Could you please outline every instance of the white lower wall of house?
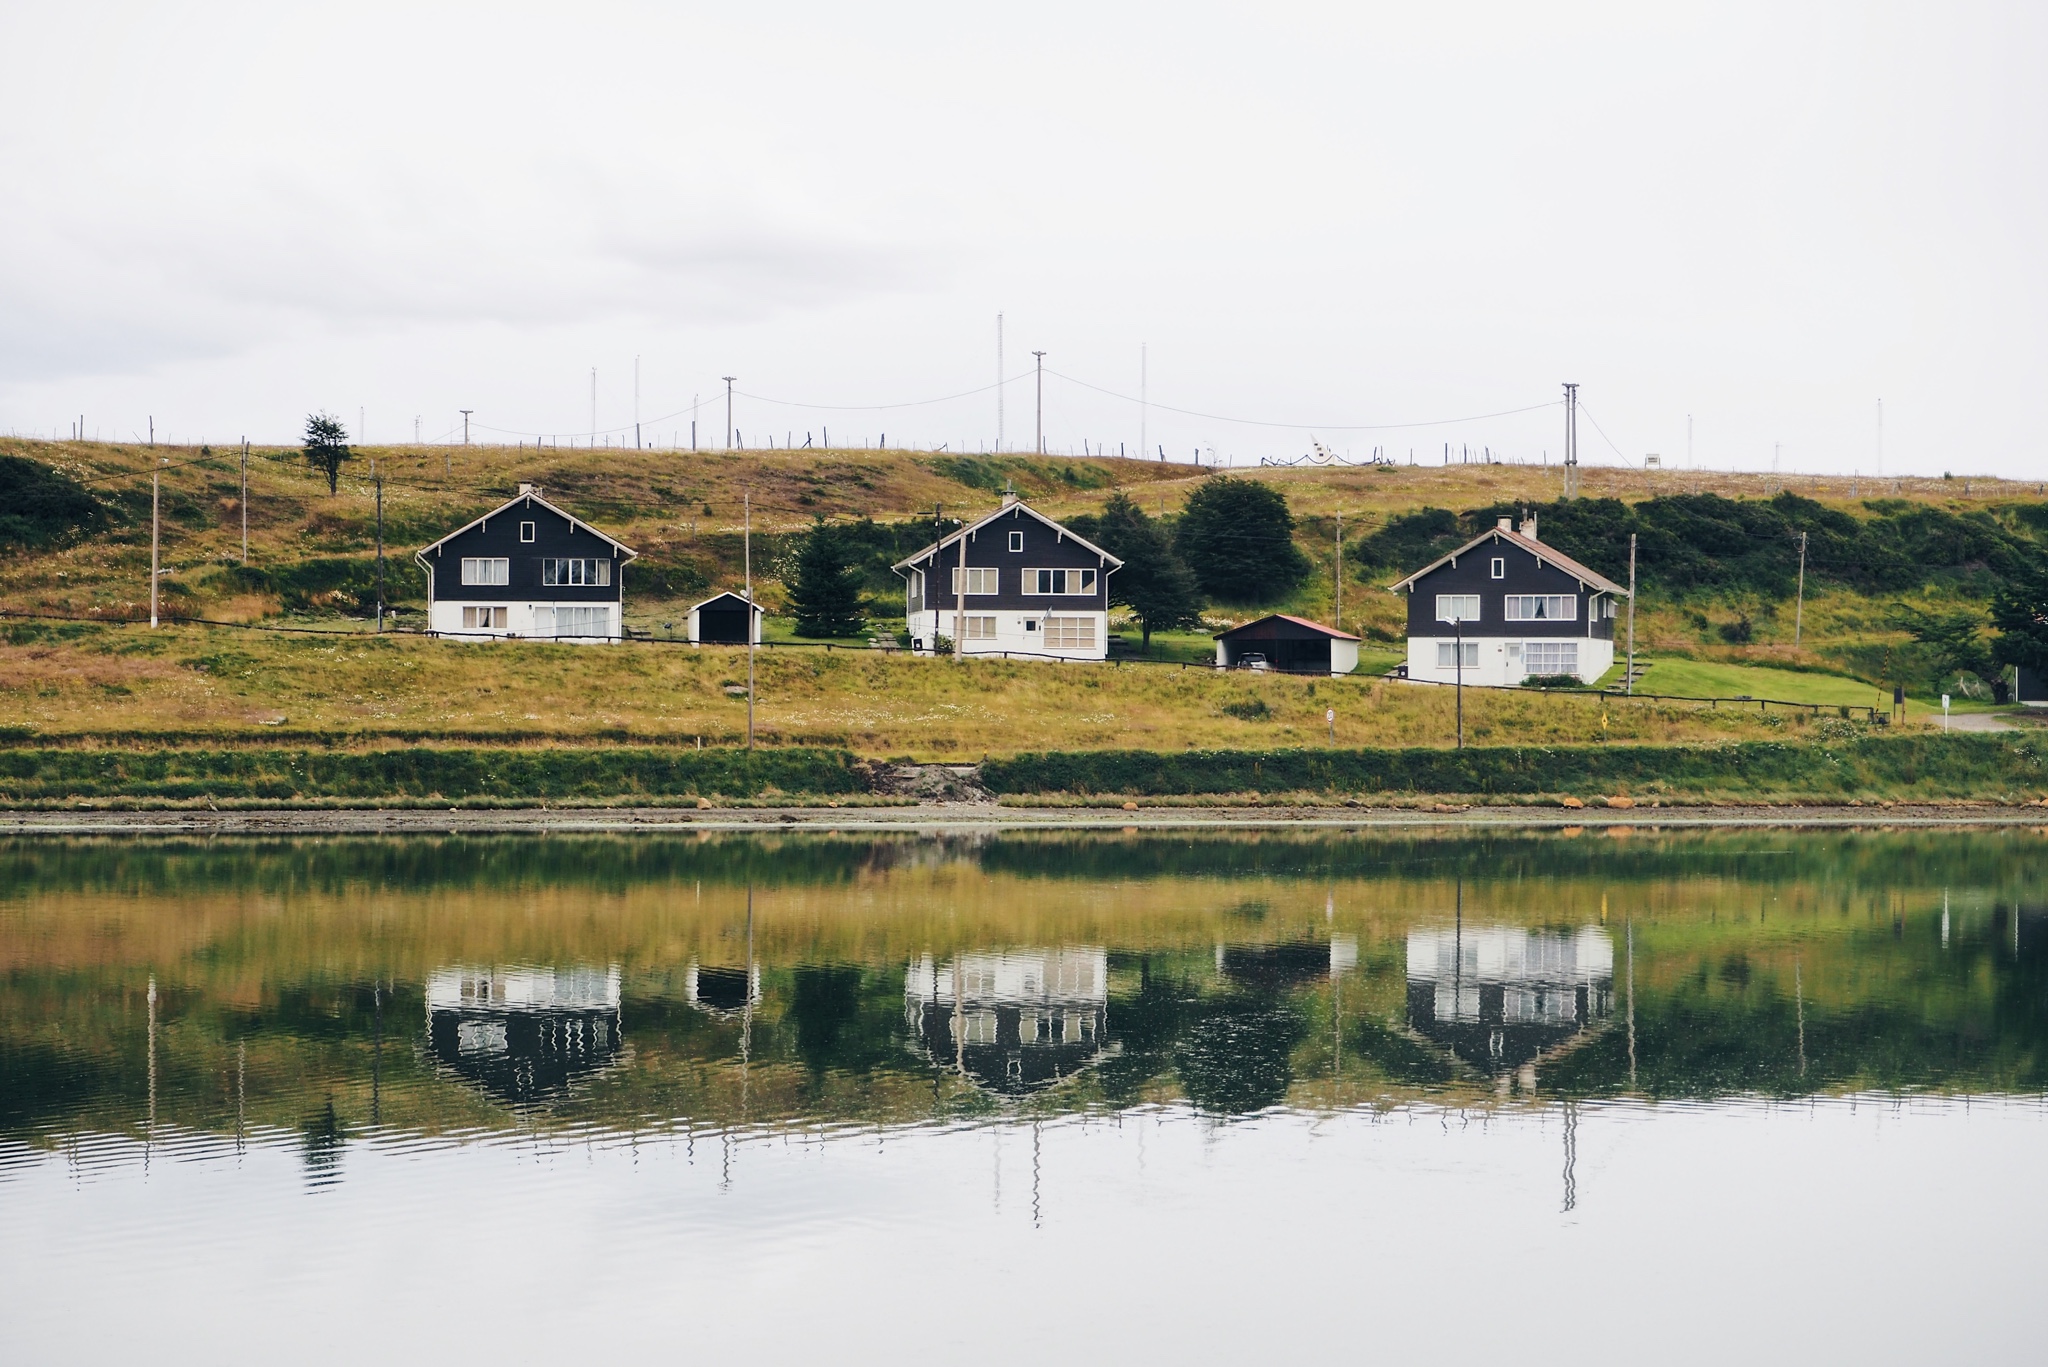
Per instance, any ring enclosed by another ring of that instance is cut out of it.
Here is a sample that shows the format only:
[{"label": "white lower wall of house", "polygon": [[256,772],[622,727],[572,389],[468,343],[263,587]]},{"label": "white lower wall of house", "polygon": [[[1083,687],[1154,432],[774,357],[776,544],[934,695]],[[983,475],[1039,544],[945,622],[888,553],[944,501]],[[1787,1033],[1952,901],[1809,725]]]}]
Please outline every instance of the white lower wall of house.
[{"label": "white lower wall of house", "polygon": [[[1027,629],[1026,622],[1042,623],[1045,612],[995,611],[977,612],[970,607],[968,616],[995,616],[995,637],[970,639],[963,642],[965,654],[1014,654],[1083,660],[1104,660],[1107,656],[1107,614],[1103,612],[1062,612],[1054,614],[1063,617],[1090,617],[1095,622],[1094,647],[1052,649],[1045,646],[1043,628]],[[951,610],[929,611],[912,614],[907,624],[912,640],[921,642],[920,653],[930,653],[936,635],[953,638],[955,613]]]},{"label": "white lower wall of house", "polygon": [[[1466,637],[1466,647],[1477,646],[1477,660],[1463,670],[1463,683],[1473,686],[1517,687],[1528,677],[1526,641],[1518,639]],[[1459,677],[1455,666],[1438,666],[1438,645],[1455,643],[1454,637],[1408,638],[1408,677],[1414,680],[1453,684]],[[1586,684],[1596,681],[1613,666],[1615,655],[1612,640],[1593,638],[1572,638],[1578,649],[1577,677]]]},{"label": "white lower wall of house", "polygon": [[[481,603],[457,601],[435,601],[429,609],[429,631],[461,640],[509,639],[555,639],[554,603]],[[594,644],[613,642],[619,640],[620,608],[618,604],[564,604],[571,607],[601,606],[607,611],[603,634],[559,638],[567,643]],[[499,628],[464,627],[464,608],[501,607],[506,608],[506,626]]]}]

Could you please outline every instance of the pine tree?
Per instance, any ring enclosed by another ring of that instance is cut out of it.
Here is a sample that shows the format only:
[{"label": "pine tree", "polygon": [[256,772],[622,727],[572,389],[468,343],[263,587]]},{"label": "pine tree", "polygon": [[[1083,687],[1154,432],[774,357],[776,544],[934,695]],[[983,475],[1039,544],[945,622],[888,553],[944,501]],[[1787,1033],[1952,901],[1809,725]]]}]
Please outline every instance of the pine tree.
[{"label": "pine tree", "polygon": [[332,496],[338,489],[338,476],[341,465],[354,457],[348,443],[348,434],[338,419],[323,412],[308,417],[304,447],[306,459],[311,466],[326,476]]},{"label": "pine tree", "polygon": [[1110,577],[1110,602],[1130,608],[1142,627],[1144,651],[1149,654],[1151,633],[1199,625],[1201,603],[1195,579],[1158,523],[1151,519],[1125,492],[1113,493],[1095,526],[1097,543],[1125,564]]},{"label": "pine tree", "polygon": [[796,618],[796,632],[801,636],[830,639],[857,636],[865,626],[861,600],[862,578],[837,530],[820,520],[806,536],[797,557],[795,582],[790,588],[790,599]]}]

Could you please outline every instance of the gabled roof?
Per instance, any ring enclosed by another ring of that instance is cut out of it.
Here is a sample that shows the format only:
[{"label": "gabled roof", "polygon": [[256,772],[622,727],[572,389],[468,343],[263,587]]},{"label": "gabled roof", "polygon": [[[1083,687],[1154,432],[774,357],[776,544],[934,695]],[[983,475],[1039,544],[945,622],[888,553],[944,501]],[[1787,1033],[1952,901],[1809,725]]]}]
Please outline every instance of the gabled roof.
[{"label": "gabled roof", "polygon": [[1451,552],[1389,587],[1389,592],[1401,592],[1439,568],[1491,540],[1503,541],[1532,553],[1542,563],[1548,564],[1578,579],[1583,584],[1602,592],[1628,596],[1627,589],[1577,561],[1536,540],[1517,531],[1496,526],[1487,530]]},{"label": "gabled roof", "polygon": [[566,519],[576,528],[590,533],[617,549],[628,561],[637,557],[637,552],[549,501],[541,493],[529,491],[521,493],[480,517],[415,552],[415,559],[420,559],[456,537],[495,518],[517,505],[538,505]]},{"label": "gabled roof", "polygon": [[899,573],[957,541],[1016,511],[1021,511],[1100,556],[1109,563],[1111,569],[1121,568],[1125,562],[1018,499],[1004,504],[994,512],[957,530],[953,533],[897,562],[891,568]]},{"label": "gabled roof", "polygon": [[751,602],[738,592],[727,590],[692,605],[685,612],[694,612],[728,598],[743,606],[751,606],[756,613],[762,613],[766,611],[758,601]]},{"label": "gabled roof", "polygon": [[1311,620],[1283,613],[1274,613],[1215,634],[1217,639],[1244,632],[1268,622],[1283,621],[1306,629],[1318,635],[1340,640],[1359,641],[1359,637]]}]

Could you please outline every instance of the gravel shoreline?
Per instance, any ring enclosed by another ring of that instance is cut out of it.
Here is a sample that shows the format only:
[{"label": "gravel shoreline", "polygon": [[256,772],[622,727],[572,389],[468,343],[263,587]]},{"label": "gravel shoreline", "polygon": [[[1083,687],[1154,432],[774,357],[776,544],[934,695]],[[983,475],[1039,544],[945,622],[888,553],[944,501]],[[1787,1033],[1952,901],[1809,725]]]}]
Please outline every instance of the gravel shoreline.
[{"label": "gravel shoreline", "polygon": [[1730,806],[1576,810],[1501,806],[1450,810],[1315,808],[1144,808],[1137,810],[1014,807],[965,803],[892,807],[703,809],[675,807],[564,809],[351,809],[43,811],[0,812],[0,834],[23,836],[148,835],[304,835],[699,831],[932,832],[952,830],[1097,830],[1107,831],[1446,828],[1561,829],[1809,828],[2048,827],[2048,809],[2022,806]]}]

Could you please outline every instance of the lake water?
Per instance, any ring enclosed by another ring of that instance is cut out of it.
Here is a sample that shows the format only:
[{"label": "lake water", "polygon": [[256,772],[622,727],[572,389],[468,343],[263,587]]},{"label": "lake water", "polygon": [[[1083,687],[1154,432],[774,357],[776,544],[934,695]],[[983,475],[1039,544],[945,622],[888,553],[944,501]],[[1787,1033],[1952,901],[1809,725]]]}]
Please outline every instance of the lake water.
[{"label": "lake water", "polygon": [[10,1362],[713,1361],[1126,1361],[1909,1362],[2030,1359],[2046,1339],[2033,1298],[2048,1238],[2048,831],[1679,833],[1586,830],[1513,835],[1063,835],[310,839],[272,842],[0,842],[0,1358]]}]

